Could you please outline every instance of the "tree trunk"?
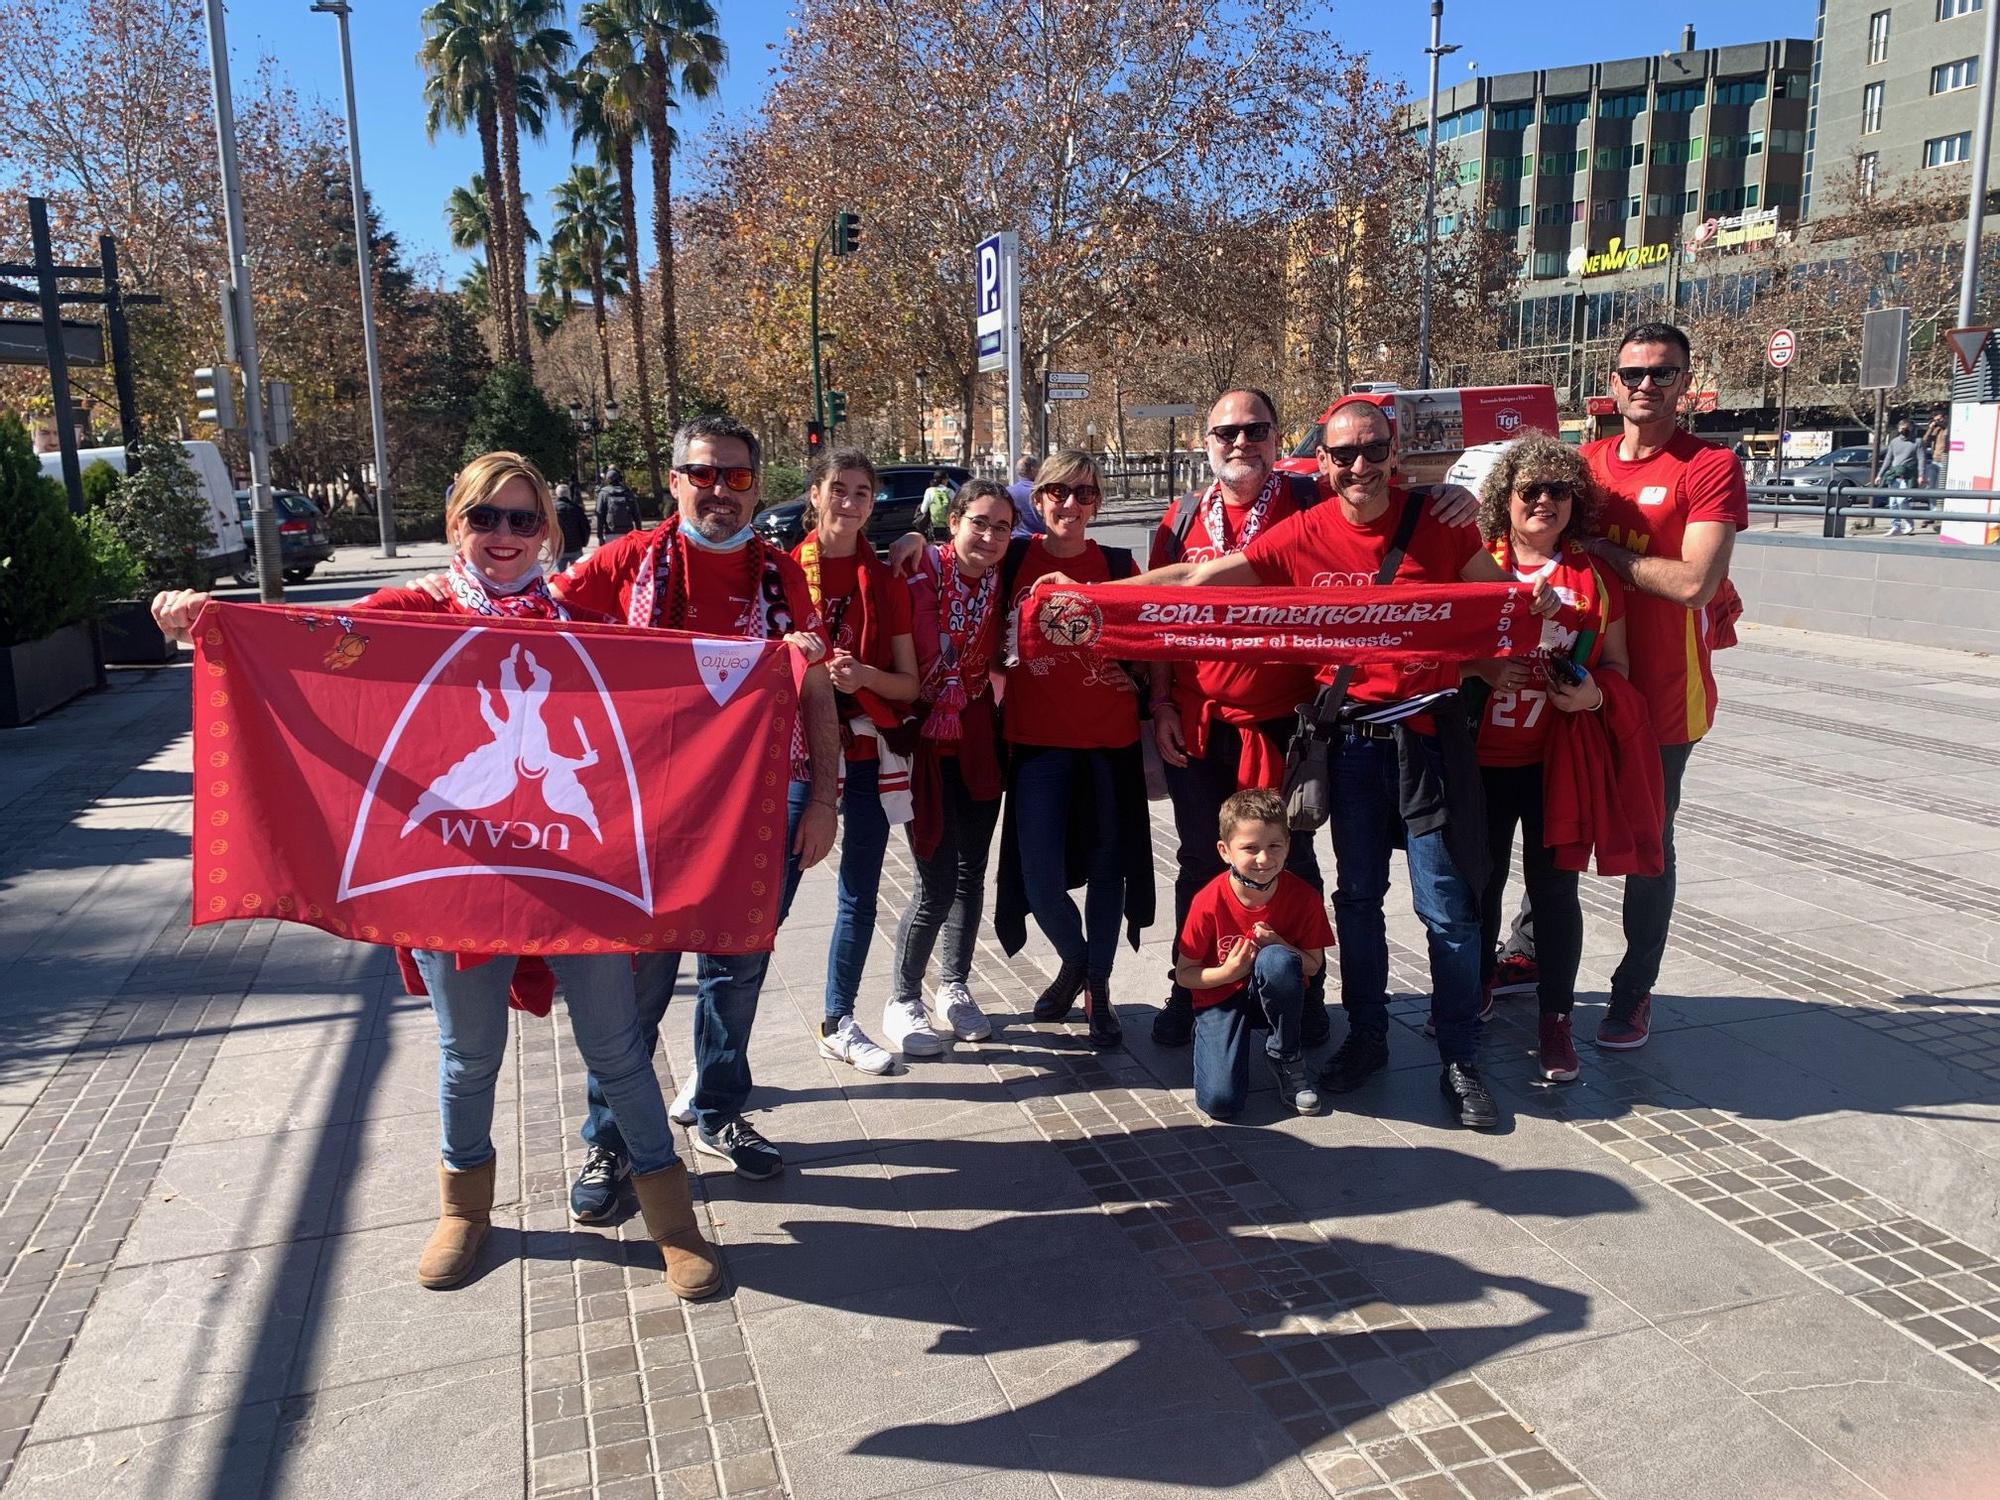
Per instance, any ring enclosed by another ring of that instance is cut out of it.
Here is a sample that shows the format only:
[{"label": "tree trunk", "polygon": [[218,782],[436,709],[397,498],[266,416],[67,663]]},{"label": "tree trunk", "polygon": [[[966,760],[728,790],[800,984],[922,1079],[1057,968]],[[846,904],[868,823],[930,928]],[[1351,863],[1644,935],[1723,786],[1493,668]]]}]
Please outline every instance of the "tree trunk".
[{"label": "tree trunk", "polygon": [[[526,219],[520,181],[518,150],[518,99],[513,55],[503,49],[495,61],[495,80],[504,184],[501,198],[508,229],[509,253],[505,271],[507,294],[513,309],[517,360],[532,374],[532,347],[530,342],[526,288]],[[489,218],[492,192],[489,184]]]},{"label": "tree trunk", "polygon": [[661,299],[660,334],[665,381],[664,403],[669,422],[679,423],[680,403],[672,212],[672,181],[671,172],[673,137],[668,119],[670,83],[664,51],[656,40],[645,48],[645,64],[648,77],[646,104],[653,186],[653,229]]},{"label": "tree trunk", "polygon": [[659,504],[664,493],[646,352],[643,282],[637,255],[636,198],[633,140],[628,133],[616,137],[615,150],[621,189],[622,231],[630,251],[627,299],[632,323],[636,386],[642,440],[647,456],[652,496]]},{"label": "tree trunk", "polygon": [[959,464],[969,470],[972,466],[973,432],[973,414],[977,385],[976,359],[963,379],[962,392],[959,455]]},{"label": "tree trunk", "polygon": [[502,362],[511,362],[518,357],[515,350],[515,326],[506,292],[507,280],[502,271],[508,257],[508,237],[506,220],[498,196],[501,173],[498,118],[491,96],[483,95],[479,106],[478,125],[486,189],[488,222],[486,245],[489,310],[498,331],[499,356]]},{"label": "tree trunk", "polygon": [[611,350],[608,326],[602,252],[593,244],[587,256],[594,306],[594,321],[599,350],[606,402],[615,399],[612,372]]}]

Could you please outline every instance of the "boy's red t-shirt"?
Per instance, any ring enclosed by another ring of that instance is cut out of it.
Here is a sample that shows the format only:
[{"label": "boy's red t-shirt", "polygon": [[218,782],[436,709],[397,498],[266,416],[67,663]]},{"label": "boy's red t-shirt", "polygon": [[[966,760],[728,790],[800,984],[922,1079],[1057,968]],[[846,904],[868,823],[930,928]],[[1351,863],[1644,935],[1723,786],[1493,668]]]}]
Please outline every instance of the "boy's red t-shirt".
[{"label": "boy's red t-shirt", "polygon": [[[1282,871],[1269,903],[1255,909],[1244,906],[1234,891],[1230,873],[1226,870],[1201,889],[1193,899],[1177,945],[1180,955],[1204,967],[1219,966],[1239,943],[1253,941],[1254,927],[1262,921],[1293,947],[1305,952],[1332,947],[1335,941],[1322,896],[1306,880],[1288,870]],[[1191,988],[1194,1009],[1200,1010],[1224,1003],[1244,990],[1247,980],[1214,989]]]},{"label": "boy's red t-shirt", "polygon": [[[1585,445],[1580,453],[1607,493],[1604,516],[1607,538],[1643,557],[1681,558],[1687,525],[1714,520],[1743,531],[1748,525],[1747,493],[1741,463],[1729,449],[1679,430],[1660,452],[1640,462],[1628,462],[1619,457],[1620,436]],[[1631,680],[1644,694],[1660,744],[1683,745],[1701,739],[1712,725],[1718,695],[1711,669],[1708,610],[1693,610],[1636,588],[1629,590],[1627,638]]]},{"label": "boy's red t-shirt", "polygon": [[[1134,744],[1138,737],[1138,692],[1119,663],[1086,653],[1042,657],[1010,667],[1006,677],[1003,714],[1005,739],[1012,744],[1083,749],[1120,748]],[[1040,577],[1060,572],[1082,584],[1104,583],[1110,580],[1109,563],[1100,547],[1090,542],[1076,558],[1051,557],[1039,537],[1031,540],[1016,577],[1013,598],[1007,601],[1009,618]]]},{"label": "boy's red t-shirt", "polygon": [[[1373,586],[1377,572],[1392,543],[1405,504],[1428,504],[1427,499],[1395,488],[1381,516],[1365,526],[1350,521],[1337,497],[1306,510],[1256,537],[1242,553],[1266,585],[1333,588]],[[1392,581],[1433,584],[1460,582],[1466,565],[1484,546],[1475,526],[1447,526],[1428,513],[1420,518]],[[1379,663],[1358,665],[1348,683],[1347,698],[1358,704],[1386,704],[1459,686],[1461,673],[1457,662],[1423,660],[1405,664]],[[1330,665],[1320,671],[1319,680],[1330,683],[1338,670]]]}]

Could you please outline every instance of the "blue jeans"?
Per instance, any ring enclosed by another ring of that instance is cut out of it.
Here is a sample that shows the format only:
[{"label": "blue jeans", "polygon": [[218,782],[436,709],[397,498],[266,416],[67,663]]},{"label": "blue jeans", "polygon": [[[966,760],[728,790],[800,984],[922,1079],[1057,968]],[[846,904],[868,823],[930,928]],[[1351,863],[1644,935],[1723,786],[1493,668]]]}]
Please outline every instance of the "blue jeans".
[{"label": "blue jeans", "polygon": [[[1065,965],[1082,963],[1089,978],[1108,979],[1114,961],[1123,914],[1124,882],[1113,771],[1108,752],[1018,745],[1012,790],[1026,898],[1035,919]],[[1092,850],[1082,917],[1068,892],[1067,853],[1072,818],[1087,826]]]},{"label": "blue jeans", "polygon": [[[1329,746],[1334,810],[1330,825],[1336,865],[1334,913],[1343,1001],[1353,1032],[1387,1038],[1388,955],[1383,905],[1389,886],[1391,852],[1400,839],[1405,845],[1414,911],[1426,927],[1432,984],[1432,1000],[1440,1057],[1447,1063],[1474,1059],[1480,987],[1480,900],[1448,854],[1443,829],[1419,836],[1409,834],[1400,814],[1397,746],[1394,742],[1343,735]],[[1443,760],[1435,737],[1419,738],[1440,777]]]},{"label": "blue jeans", "polygon": [[[747,1050],[771,953],[760,952],[726,955],[696,954],[696,998],[693,1021],[694,1060],[697,1082],[693,1102],[701,1129],[712,1134],[743,1111],[752,1083]],[[682,953],[672,952],[637,955],[635,986],[640,1037],[648,1062],[657,1047],[659,1029],[676,988]],[[588,1108],[580,1134],[587,1144],[608,1148],[635,1160],[614,1098],[593,1067],[586,1080]],[[801,813],[810,796],[808,783],[794,783],[788,802],[786,882],[779,914],[780,926],[789,910],[801,875],[791,851]]]},{"label": "blue jeans", "polygon": [[915,866],[915,892],[898,925],[891,1002],[905,1002],[920,998],[925,971],[941,937],[944,949],[938,970],[945,983],[964,983],[968,976],[983,909],[986,870],[1001,805],[1000,799],[980,800],[969,795],[956,756],[940,760],[942,823],[939,842],[928,858],[912,853]]},{"label": "blue jeans", "polygon": [[[880,880],[890,829],[879,795],[879,762],[872,760],[848,762],[842,798],[842,830],[836,889],[836,912],[830,941],[824,997],[824,1015],[829,1021],[853,1014],[876,923]],[[788,880],[796,887],[795,860],[788,867]],[[796,800],[807,784],[795,782],[791,793]]]},{"label": "blue jeans", "polygon": [[[480,1166],[494,1155],[491,1133],[495,1088],[508,1034],[508,991],[518,960],[501,955],[471,968],[457,969],[455,954],[417,949],[413,956],[430,995],[440,1034],[439,1090],[442,1158],[455,1171]],[[651,1172],[676,1162],[664,1101],[641,1034],[630,958],[621,955],[549,957],[549,962],[559,980],[577,1047],[629,1129],[633,1143],[628,1153],[637,1172]]]},{"label": "blue jeans", "polygon": [[1273,946],[1260,950],[1244,992],[1233,1001],[1195,1011],[1193,1074],[1196,1105],[1213,1119],[1228,1119],[1240,1112],[1249,1093],[1250,1031],[1259,1026],[1269,1029],[1264,1050],[1269,1059],[1295,1063],[1300,1053],[1300,1019],[1306,984],[1301,956],[1291,949]]}]

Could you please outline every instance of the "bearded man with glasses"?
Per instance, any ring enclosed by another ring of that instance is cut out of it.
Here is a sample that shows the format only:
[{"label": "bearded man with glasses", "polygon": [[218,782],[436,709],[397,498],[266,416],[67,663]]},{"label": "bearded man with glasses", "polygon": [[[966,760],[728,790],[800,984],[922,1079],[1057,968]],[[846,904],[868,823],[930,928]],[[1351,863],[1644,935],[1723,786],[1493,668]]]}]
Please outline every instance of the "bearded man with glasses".
[{"label": "bearded man with glasses", "polygon": [[[749,525],[758,501],[760,444],[749,428],[729,417],[710,414],[685,423],[675,435],[670,486],[678,511],[659,526],[610,541],[553,582],[559,598],[642,627],[667,627],[709,636],[782,639],[801,650],[809,663],[799,699],[804,746],[795,745],[795,759],[810,758],[811,798],[787,833],[802,869],[823,860],[835,840],[841,746],[821,627],[804,572],[795,559],[758,539]],[[741,1115],[752,1084],[747,1049],[770,953],[735,955],[697,954],[693,1089],[675,1101],[675,1118],[694,1125],[697,1150],[730,1162],[738,1176],[757,1180],[780,1172],[783,1158]],[[582,1223],[610,1218],[629,1162],[615,1117],[593,1076],[588,1083],[590,1109],[581,1134],[590,1149],[571,1193],[572,1216]],[[680,953],[641,954],[636,979],[642,1033],[650,1053],[677,980]]]},{"label": "bearded man with glasses", "polygon": [[1621,433],[1584,446],[1581,454],[1606,493],[1606,535],[1588,543],[1590,551],[1627,585],[1630,680],[1645,695],[1661,750],[1665,792],[1664,871],[1657,877],[1627,876],[1622,907],[1626,947],[1596,1039],[1600,1048],[1635,1050],[1649,1039],[1651,998],[1666,947],[1675,897],[1674,818],[1691,750],[1712,725],[1718,695],[1712,671],[1708,608],[1726,580],[1735,534],[1748,526],[1747,494],[1741,462],[1728,447],[1700,439],[1677,425],[1678,408],[1691,383],[1691,349],[1686,333],[1671,324],[1638,324],[1624,334],[1612,372],[1611,389],[1624,425]]}]

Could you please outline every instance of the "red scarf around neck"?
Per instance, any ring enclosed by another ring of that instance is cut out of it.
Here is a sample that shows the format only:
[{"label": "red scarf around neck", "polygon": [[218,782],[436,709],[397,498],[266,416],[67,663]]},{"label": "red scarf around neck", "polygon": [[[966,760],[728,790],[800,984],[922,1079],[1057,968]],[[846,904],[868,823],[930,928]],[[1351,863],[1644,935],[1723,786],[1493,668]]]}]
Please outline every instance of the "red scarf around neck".
[{"label": "red scarf around neck", "polygon": [[[681,533],[682,519],[676,514],[655,529],[630,591],[626,623],[644,627],[686,629],[689,569],[694,549]],[[713,554],[717,565],[742,567],[748,571],[752,584],[752,598],[733,633],[754,638],[779,639],[796,628],[778,561],[779,553],[752,533],[738,558],[725,553]]]}]

